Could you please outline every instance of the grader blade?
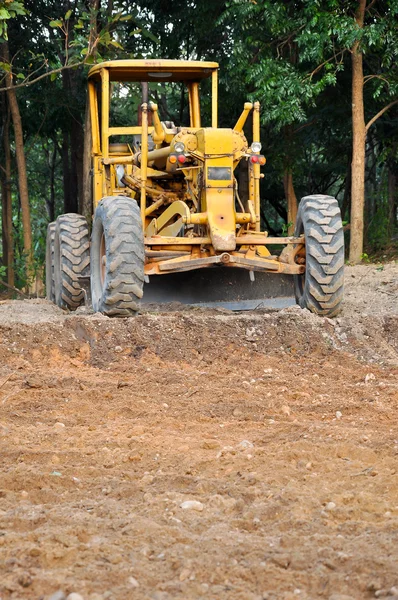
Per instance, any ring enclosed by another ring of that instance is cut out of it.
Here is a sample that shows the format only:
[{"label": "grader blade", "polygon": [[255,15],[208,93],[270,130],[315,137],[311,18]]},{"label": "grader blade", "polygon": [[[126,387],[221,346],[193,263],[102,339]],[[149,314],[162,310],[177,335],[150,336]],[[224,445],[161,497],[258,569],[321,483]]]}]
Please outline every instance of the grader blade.
[{"label": "grader blade", "polygon": [[177,302],[183,304],[204,307],[224,308],[235,311],[253,310],[262,308],[279,309],[295,304],[293,284],[292,278],[286,275],[256,272],[253,277],[247,270],[231,268],[227,270],[217,268],[213,269],[198,270],[171,274],[160,277],[150,277],[144,288],[144,296],[140,303],[143,308],[148,305],[160,305]]}]

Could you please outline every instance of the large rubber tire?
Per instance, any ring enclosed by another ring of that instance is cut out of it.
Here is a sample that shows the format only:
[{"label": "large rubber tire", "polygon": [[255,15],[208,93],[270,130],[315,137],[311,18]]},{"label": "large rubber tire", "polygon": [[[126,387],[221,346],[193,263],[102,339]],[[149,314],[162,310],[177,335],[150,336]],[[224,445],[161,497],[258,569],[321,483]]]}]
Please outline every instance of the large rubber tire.
[{"label": "large rubber tire", "polygon": [[302,198],[299,206],[294,236],[305,235],[305,257],[306,265],[305,274],[298,276],[294,276],[294,282],[296,301],[302,308],[306,308],[316,314],[331,317],[336,315],[340,312],[343,299],[344,285],[344,236],[340,210],[336,199],[330,196],[320,195],[313,195]]},{"label": "large rubber tire", "polygon": [[55,296],[54,273],[54,249],[55,227],[55,222],[49,223],[47,228],[46,247],[46,298],[51,302],[55,303]]},{"label": "large rubber tire", "polygon": [[54,273],[55,301],[58,306],[65,309],[76,310],[84,301],[84,293],[78,279],[79,276],[86,277],[90,276],[90,253],[89,232],[87,222],[83,216],[74,213],[70,213],[59,216],[56,221],[54,241]]},{"label": "large rubber tire", "polygon": [[106,197],[100,201],[95,212],[93,224],[91,244],[91,292],[93,309],[108,316],[125,317],[134,316],[139,307],[137,302],[143,297],[145,252],[144,239],[140,211],[136,201],[125,197]]}]

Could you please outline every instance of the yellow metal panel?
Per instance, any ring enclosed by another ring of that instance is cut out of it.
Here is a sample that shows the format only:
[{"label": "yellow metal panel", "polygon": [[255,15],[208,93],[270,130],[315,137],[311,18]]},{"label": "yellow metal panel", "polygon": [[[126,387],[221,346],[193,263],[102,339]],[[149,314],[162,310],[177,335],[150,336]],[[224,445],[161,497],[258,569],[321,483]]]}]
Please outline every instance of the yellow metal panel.
[{"label": "yellow metal panel", "polygon": [[216,251],[233,251],[236,247],[236,231],[234,190],[229,188],[225,189],[211,189],[207,188],[206,192],[207,200],[207,211],[210,234],[213,246]]}]

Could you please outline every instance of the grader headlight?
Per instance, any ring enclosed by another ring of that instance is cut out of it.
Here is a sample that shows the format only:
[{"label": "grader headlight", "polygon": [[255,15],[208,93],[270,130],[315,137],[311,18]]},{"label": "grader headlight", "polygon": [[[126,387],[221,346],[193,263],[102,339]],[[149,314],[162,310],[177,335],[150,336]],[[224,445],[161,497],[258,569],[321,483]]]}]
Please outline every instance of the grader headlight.
[{"label": "grader headlight", "polygon": [[174,146],[174,151],[177,153],[183,153],[185,150],[185,144],[182,142],[176,142]]},{"label": "grader headlight", "polygon": [[260,142],[254,142],[251,144],[251,148],[252,152],[257,153],[261,152],[262,146]]}]

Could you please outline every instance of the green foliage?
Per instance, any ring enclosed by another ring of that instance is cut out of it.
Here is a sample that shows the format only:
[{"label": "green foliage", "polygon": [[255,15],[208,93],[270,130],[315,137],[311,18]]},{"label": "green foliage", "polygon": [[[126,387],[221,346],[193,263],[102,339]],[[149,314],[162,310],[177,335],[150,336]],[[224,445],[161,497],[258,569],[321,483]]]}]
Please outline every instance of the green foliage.
[{"label": "green foliage", "polygon": [[365,263],[369,263],[371,262],[368,254],[366,253],[362,253],[361,256],[361,261]]},{"label": "green foliage", "polygon": [[24,7],[23,1],[4,0],[0,2],[0,38],[7,40],[8,38],[8,21],[13,18],[19,15],[25,15],[26,11]]},{"label": "green foliage", "polygon": [[286,236],[287,235],[289,230],[294,224],[294,223],[290,221],[289,223],[284,223],[282,226],[282,230],[281,232],[282,236]]},{"label": "green foliage", "polygon": [[388,204],[385,199],[382,198],[377,204],[375,213],[368,226],[366,240],[367,238],[367,246],[373,251],[378,251],[387,246],[390,240],[389,219],[389,209]]}]

